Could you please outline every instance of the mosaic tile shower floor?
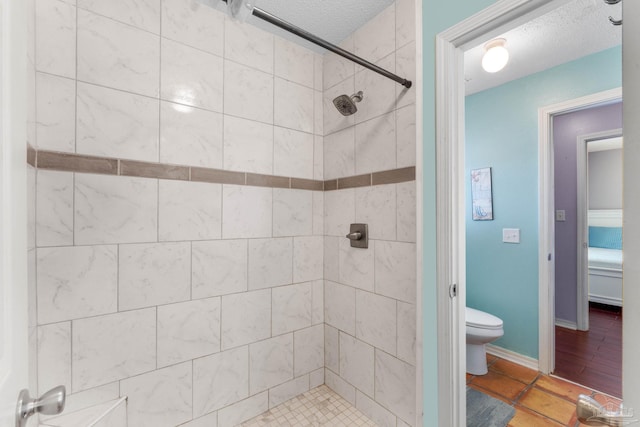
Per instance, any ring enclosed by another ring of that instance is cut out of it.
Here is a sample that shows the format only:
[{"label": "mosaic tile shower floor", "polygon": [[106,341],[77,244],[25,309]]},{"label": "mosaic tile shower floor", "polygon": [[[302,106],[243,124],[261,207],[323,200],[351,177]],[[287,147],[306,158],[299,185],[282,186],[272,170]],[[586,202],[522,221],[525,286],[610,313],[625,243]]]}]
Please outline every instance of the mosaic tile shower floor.
[{"label": "mosaic tile shower floor", "polygon": [[348,427],[357,426],[376,427],[375,423],[370,420],[361,412],[325,385],[322,385],[283,403],[260,415],[243,423],[240,427],[279,427],[294,426],[299,427],[314,426]]}]

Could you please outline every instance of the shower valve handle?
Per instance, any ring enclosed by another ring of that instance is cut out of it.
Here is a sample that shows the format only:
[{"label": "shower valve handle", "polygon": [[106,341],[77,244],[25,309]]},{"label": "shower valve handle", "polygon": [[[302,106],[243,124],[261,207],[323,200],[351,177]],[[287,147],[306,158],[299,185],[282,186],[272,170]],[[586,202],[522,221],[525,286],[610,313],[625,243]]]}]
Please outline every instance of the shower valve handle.
[{"label": "shower valve handle", "polygon": [[352,232],[348,234],[347,233],[346,237],[351,240],[360,240],[362,237],[362,233],[358,232]]}]

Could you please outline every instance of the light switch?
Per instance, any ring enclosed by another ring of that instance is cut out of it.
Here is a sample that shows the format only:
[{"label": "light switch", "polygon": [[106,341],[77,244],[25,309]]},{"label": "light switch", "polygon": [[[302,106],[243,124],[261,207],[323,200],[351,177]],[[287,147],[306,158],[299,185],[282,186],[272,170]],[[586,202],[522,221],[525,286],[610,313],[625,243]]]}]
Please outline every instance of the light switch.
[{"label": "light switch", "polygon": [[561,221],[566,221],[566,215],[565,210],[556,210],[556,221],[563,222]]},{"label": "light switch", "polygon": [[520,229],[514,228],[504,228],[503,231],[503,242],[508,243],[520,243]]}]

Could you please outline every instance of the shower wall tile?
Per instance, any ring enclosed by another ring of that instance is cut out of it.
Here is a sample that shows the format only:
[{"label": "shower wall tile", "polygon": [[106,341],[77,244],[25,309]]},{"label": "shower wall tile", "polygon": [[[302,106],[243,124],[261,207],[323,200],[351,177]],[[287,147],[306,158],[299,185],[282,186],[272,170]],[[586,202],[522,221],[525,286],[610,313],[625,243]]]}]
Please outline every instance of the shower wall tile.
[{"label": "shower wall tile", "polygon": [[356,392],[356,388],[350,384],[338,375],[326,368],[325,373],[325,382],[327,386],[337,393],[351,404],[355,406],[356,402],[355,398]]},{"label": "shower wall tile", "polygon": [[185,45],[162,38],[162,47],[161,74],[160,94],[162,99],[181,104],[198,107],[217,112],[223,112],[223,60],[219,57]]},{"label": "shower wall tile", "polygon": [[312,324],[315,325],[324,323],[324,284],[323,280],[317,280],[312,283]]},{"label": "shower wall tile", "polygon": [[325,367],[339,374],[339,330],[325,323],[324,328],[324,361]]},{"label": "shower wall tile", "polygon": [[225,116],[224,123],[224,170],[230,170],[268,174],[272,174],[274,170],[274,134],[272,126],[254,121],[235,117]]},{"label": "shower wall tile", "polygon": [[283,383],[293,378],[293,334],[288,334],[273,338],[252,344],[249,347],[250,358],[249,362],[250,370],[250,394],[253,395],[269,388]]},{"label": "shower wall tile", "polygon": [[358,389],[370,396],[374,396],[374,347],[367,344],[347,334],[340,332],[339,342],[340,348],[340,371],[341,377]]},{"label": "shower wall tile", "polygon": [[237,21],[229,17],[225,17],[225,58],[243,65],[251,67],[267,73],[273,74],[274,68],[274,36],[270,33],[261,30],[251,25]]},{"label": "shower wall tile", "polygon": [[309,237],[295,237],[293,241],[293,282],[297,283],[321,279],[323,278],[323,259],[322,255],[324,250],[324,242],[322,236],[313,236]]},{"label": "shower wall tile", "polygon": [[416,186],[415,182],[408,182],[406,183],[397,184],[397,237],[399,241],[410,242],[416,242]]},{"label": "shower wall tile", "polygon": [[311,283],[304,283],[277,287],[272,290],[272,335],[278,335],[305,328],[311,326],[312,304],[312,287]]},{"label": "shower wall tile", "polygon": [[74,392],[90,388],[150,371],[156,369],[156,308],[151,308],[142,310],[131,311],[103,316],[87,318],[74,321],[72,329],[72,391]]},{"label": "shower wall tile", "polygon": [[75,244],[120,243],[157,241],[157,180],[148,179],[84,174],[75,174],[74,210],[75,238]]},{"label": "shower wall tile", "polygon": [[38,247],[49,246],[64,246],[73,245],[73,173],[39,170],[37,174],[36,199],[36,243]]},{"label": "shower wall tile", "polygon": [[184,424],[180,427],[217,427],[217,412],[213,412],[201,417]]},{"label": "shower wall tile", "polygon": [[396,122],[395,115],[393,112],[383,116],[355,125],[355,174],[361,174],[394,169],[396,166]]},{"label": "shower wall tile", "polygon": [[[355,63],[334,53],[328,52],[324,55],[323,66],[323,87],[325,91],[330,88],[354,75],[355,71]],[[350,52],[354,52],[354,41],[352,35],[339,44],[340,47]]]},{"label": "shower wall tile", "polygon": [[314,90],[322,92],[323,88],[323,72],[324,56],[318,53],[317,52],[314,56]]},{"label": "shower wall tile", "polygon": [[127,424],[132,426],[147,427],[171,427],[190,420],[192,416],[192,364],[188,362],[158,370],[121,381],[121,396],[128,396],[127,409]]},{"label": "shower wall tile", "polygon": [[163,306],[158,307],[158,366],[166,366],[218,352],[220,348],[220,298],[210,298]]},{"label": "shower wall tile", "polygon": [[269,288],[292,283],[293,243],[292,238],[278,238],[276,239],[254,239],[249,241],[248,256],[248,279],[249,289],[256,289]]},{"label": "shower wall tile", "polygon": [[378,426],[383,427],[396,427],[396,416],[365,394],[358,390],[356,392],[356,408],[362,412]]},{"label": "shower wall tile", "polygon": [[353,126],[324,137],[324,151],[323,156],[325,164],[324,171],[324,179],[333,179],[348,176],[355,175],[356,167],[355,134],[355,130]]},{"label": "shower wall tile", "polygon": [[396,53],[396,73],[404,78],[413,82],[414,84],[413,88],[406,88],[401,85],[396,85],[396,95],[398,107],[415,104],[416,100],[416,92],[415,88],[416,76],[416,64],[415,60],[416,54],[416,47],[414,41],[398,49]]},{"label": "shower wall tile", "polygon": [[[397,83],[381,75],[365,69],[356,73],[355,78],[355,87],[359,90],[363,91],[364,97],[363,102],[358,103],[358,113],[354,114],[356,124],[363,122],[394,110],[396,105],[396,89]],[[395,70],[395,54],[392,54],[379,61],[377,65],[392,72]]]},{"label": "shower wall tile", "polygon": [[335,191],[325,192],[324,196],[325,218],[325,235],[334,236],[344,237],[349,231],[349,225],[355,222],[355,189],[346,189]]},{"label": "shower wall tile", "polygon": [[313,226],[312,235],[324,235],[324,192],[319,191],[315,191],[312,193],[313,213]]},{"label": "shower wall tile", "polygon": [[290,41],[280,37],[275,37],[275,76],[310,88],[314,88],[314,75],[315,63],[314,61],[315,53],[310,50]]},{"label": "shower wall tile", "polygon": [[159,158],[161,163],[177,164],[222,169],[223,165],[223,114],[163,101],[161,105],[160,116],[160,143]]},{"label": "shower wall tile", "polygon": [[392,53],[396,48],[395,3],[393,3],[368,22],[354,33],[354,45],[356,55],[360,56],[374,63]]},{"label": "shower wall tile", "polygon": [[355,188],[356,202],[356,220],[360,223],[368,223],[369,239],[392,240],[396,240],[396,218],[397,214],[396,203],[396,184],[367,187]]},{"label": "shower wall tile", "polygon": [[274,124],[279,126],[297,130],[309,133],[313,133],[314,129],[314,93],[313,89],[276,77],[274,83]]},{"label": "shower wall tile", "polygon": [[196,299],[241,292],[248,291],[247,267],[248,249],[246,240],[218,240],[216,241],[192,242],[192,298]]},{"label": "shower wall tile", "polygon": [[390,354],[395,355],[397,346],[397,319],[396,300],[371,293],[358,290],[356,292],[356,338],[385,351]]},{"label": "shower wall tile", "polygon": [[157,162],[159,149],[159,119],[158,114],[159,104],[158,100],[138,95],[79,82],[77,89],[77,128],[76,153]]},{"label": "shower wall tile", "polygon": [[159,240],[164,241],[207,240],[221,238],[222,206],[222,184],[217,184],[181,181],[159,180]]},{"label": "shower wall tile", "polygon": [[270,124],[274,124],[274,80],[273,75],[226,60],[224,62],[224,112],[229,115],[248,119]]},{"label": "shower wall tile", "polygon": [[[273,192],[272,188],[263,188],[243,186],[227,185],[223,185],[223,217],[222,234],[223,238],[251,238],[270,237],[272,234],[272,214]],[[255,212],[261,212],[257,216]]]},{"label": "shower wall tile", "polygon": [[405,303],[398,301],[397,304],[397,312],[398,316],[397,321],[398,328],[397,347],[397,357],[410,364],[415,366],[416,338],[416,308],[414,304]]},{"label": "shower wall tile", "polygon": [[395,24],[396,30],[396,48],[399,48],[410,42],[415,40],[416,23],[415,0],[396,0],[395,4],[396,12],[395,16],[396,20]]},{"label": "shower wall tile", "polygon": [[[67,389],[67,393],[65,405],[65,412],[71,413],[106,402],[118,399],[119,397],[119,382],[117,381],[105,385],[69,394],[71,390],[70,388]],[[53,417],[40,414],[41,421],[45,420]],[[49,388],[40,387],[39,392],[43,393],[49,390]]]},{"label": "shower wall tile", "polygon": [[309,375],[301,376],[285,383],[274,387],[269,390],[269,408],[273,408],[278,405],[310,390],[309,379]]},{"label": "shower wall tile", "polygon": [[74,6],[58,0],[38,0],[35,9],[36,15],[35,56],[36,70],[70,78],[76,78],[76,57],[75,53],[76,39],[76,10]]},{"label": "shower wall tile", "polygon": [[99,0],[77,0],[77,6],[86,9],[90,11],[139,28],[154,33],[159,34],[160,30],[160,0],[113,0],[106,2]]},{"label": "shower wall tile", "polygon": [[284,236],[298,236],[311,235],[313,231],[313,199],[312,192],[304,190],[276,189],[273,189],[273,235],[277,237]]},{"label": "shower wall tile", "polygon": [[160,243],[120,245],[118,270],[119,274],[119,310],[126,310],[188,300],[190,296],[190,262],[191,258],[190,245],[187,241],[178,243]]},{"label": "shower wall tile", "polygon": [[224,47],[223,43],[224,37],[224,15],[214,10],[208,6],[192,0],[183,1],[179,0],[162,0],[162,36],[219,56],[223,56]]},{"label": "shower wall tile", "polygon": [[117,308],[117,247],[112,245],[101,245],[99,246],[38,248],[37,253],[37,272],[38,324],[44,324],[115,312]]},{"label": "shower wall tile", "polygon": [[317,135],[324,135],[324,130],[323,111],[324,105],[323,96],[322,92],[318,91],[314,91],[314,133]]},{"label": "shower wall tile", "polygon": [[260,290],[225,296],[222,297],[222,331],[221,344],[223,350],[247,344],[268,338],[271,334],[271,289]]},{"label": "shower wall tile", "polygon": [[314,163],[314,135],[276,126],[273,135],[274,144],[273,155],[273,173],[276,175],[302,178],[313,179]]},{"label": "shower wall tile", "polygon": [[416,166],[416,115],[415,104],[396,110],[396,122],[397,158],[397,168]]},{"label": "shower wall tile", "polygon": [[218,427],[233,427],[237,425],[241,422],[252,418],[268,410],[269,409],[268,392],[266,391],[255,395],[222,409],[218,413]]},{"label": "shower wall tile", "polygon": [[415,244],[410,243],[377,241],[375,248],[375,291],[380,294],[403,301],[408,302],[415,303],[416,297],[416,249]]},{"label": "shower wall tile", "polygon": [[374,267],[375,261],[374,256],[375,248],[379,242],[370,240],[368,249],[364,250],[359,248],[354,248],[350,246],[350,240],[345,238],[340,240],[339,253],[339,273],[340,283],[352,286],[353,287],[373,292],[374,288]]},{"label": "shower wall tile", "polygon": [[159,37],[147,32],[86,11],[78,8],[78,35],[77,45],[78,69],[77,73],[78,79],[87,82],[149,96],[158,97],[159,79],[159,70],[158,65],[160,58]]},{"label": "shower wall tile", "polygon": [[355,289],[351,287],[328,281],[325,281],[325,322],[329,325],[355,336]]},{"label": "shower wall tile", "polygon": [[375,399],[381,404],[395,413],[400,418],[411,425],[414,425],[415,415],[415,375],[416,371],[414,367],[404,362],[381,351],[375,351]]},{"label": "shower wall tile", "polygon": [[294,332],[294,376],[298,377],[321,368],[324,366],[324,325],[319,324],[311,327]]},{"label": "shower wall tile", "polygon": [[76,102],[76,84],[74,80],[38,72],[36,76],[36,126],[37,144],[39,149],[67,152],[75,152],[75,124]]},{"label": "shower wall tile", "polygon": [[[355,122],[353,115],[349,116],[343,116],[335,107],[333,103],[335,97],[345,94],[349,96],[362,89],[360,86],[357,91],[355,89],[355,81],[354,77],[350,77],[325,90],[323,96],[323,126],[325,139],[329,135],[337,131],[353,126]],[[325,69],[324,75],[327,76],[327,70]]]},{"label": "shower wall tile", "polygon": [[37,327],[38,365],[38,388],[45,391],[59,385],[63,385],[69,390],[71,390],[71,322],[64,322]]},{"label": "shower wall tile", "polygon": [[324,236],[324,251],[323,255],[324,273],[324,279],[339,282],[339,246],[340,238],[336,237]]},{"label": "shower wall tile", "polygon": [[248,345],[194,360],[193,365],[193,412],[194,418],[198,417],[244,399],[249,395],[249,356]]}]

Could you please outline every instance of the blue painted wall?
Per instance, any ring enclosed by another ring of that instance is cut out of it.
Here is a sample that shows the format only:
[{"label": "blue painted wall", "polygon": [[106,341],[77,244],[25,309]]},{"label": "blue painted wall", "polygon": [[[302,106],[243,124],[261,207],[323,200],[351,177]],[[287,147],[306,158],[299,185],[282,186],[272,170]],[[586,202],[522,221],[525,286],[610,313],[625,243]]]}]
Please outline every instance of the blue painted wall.
[{"label": "blue painted wall", "polygon": [[[467,244],[467,305],[494,314],[503,319],[505,335],[494,344],[533,358],[538,356],[538,108],[571,99],[621,86],[621,48],[617,47],[466,97],[466,166],[467,198],[470,205],[470,169],[492,167],[493,183],[494,221],[472,221],[469,208],[466,222]],[[520,228],[521,244],[502,243],[502,228]]]}]

